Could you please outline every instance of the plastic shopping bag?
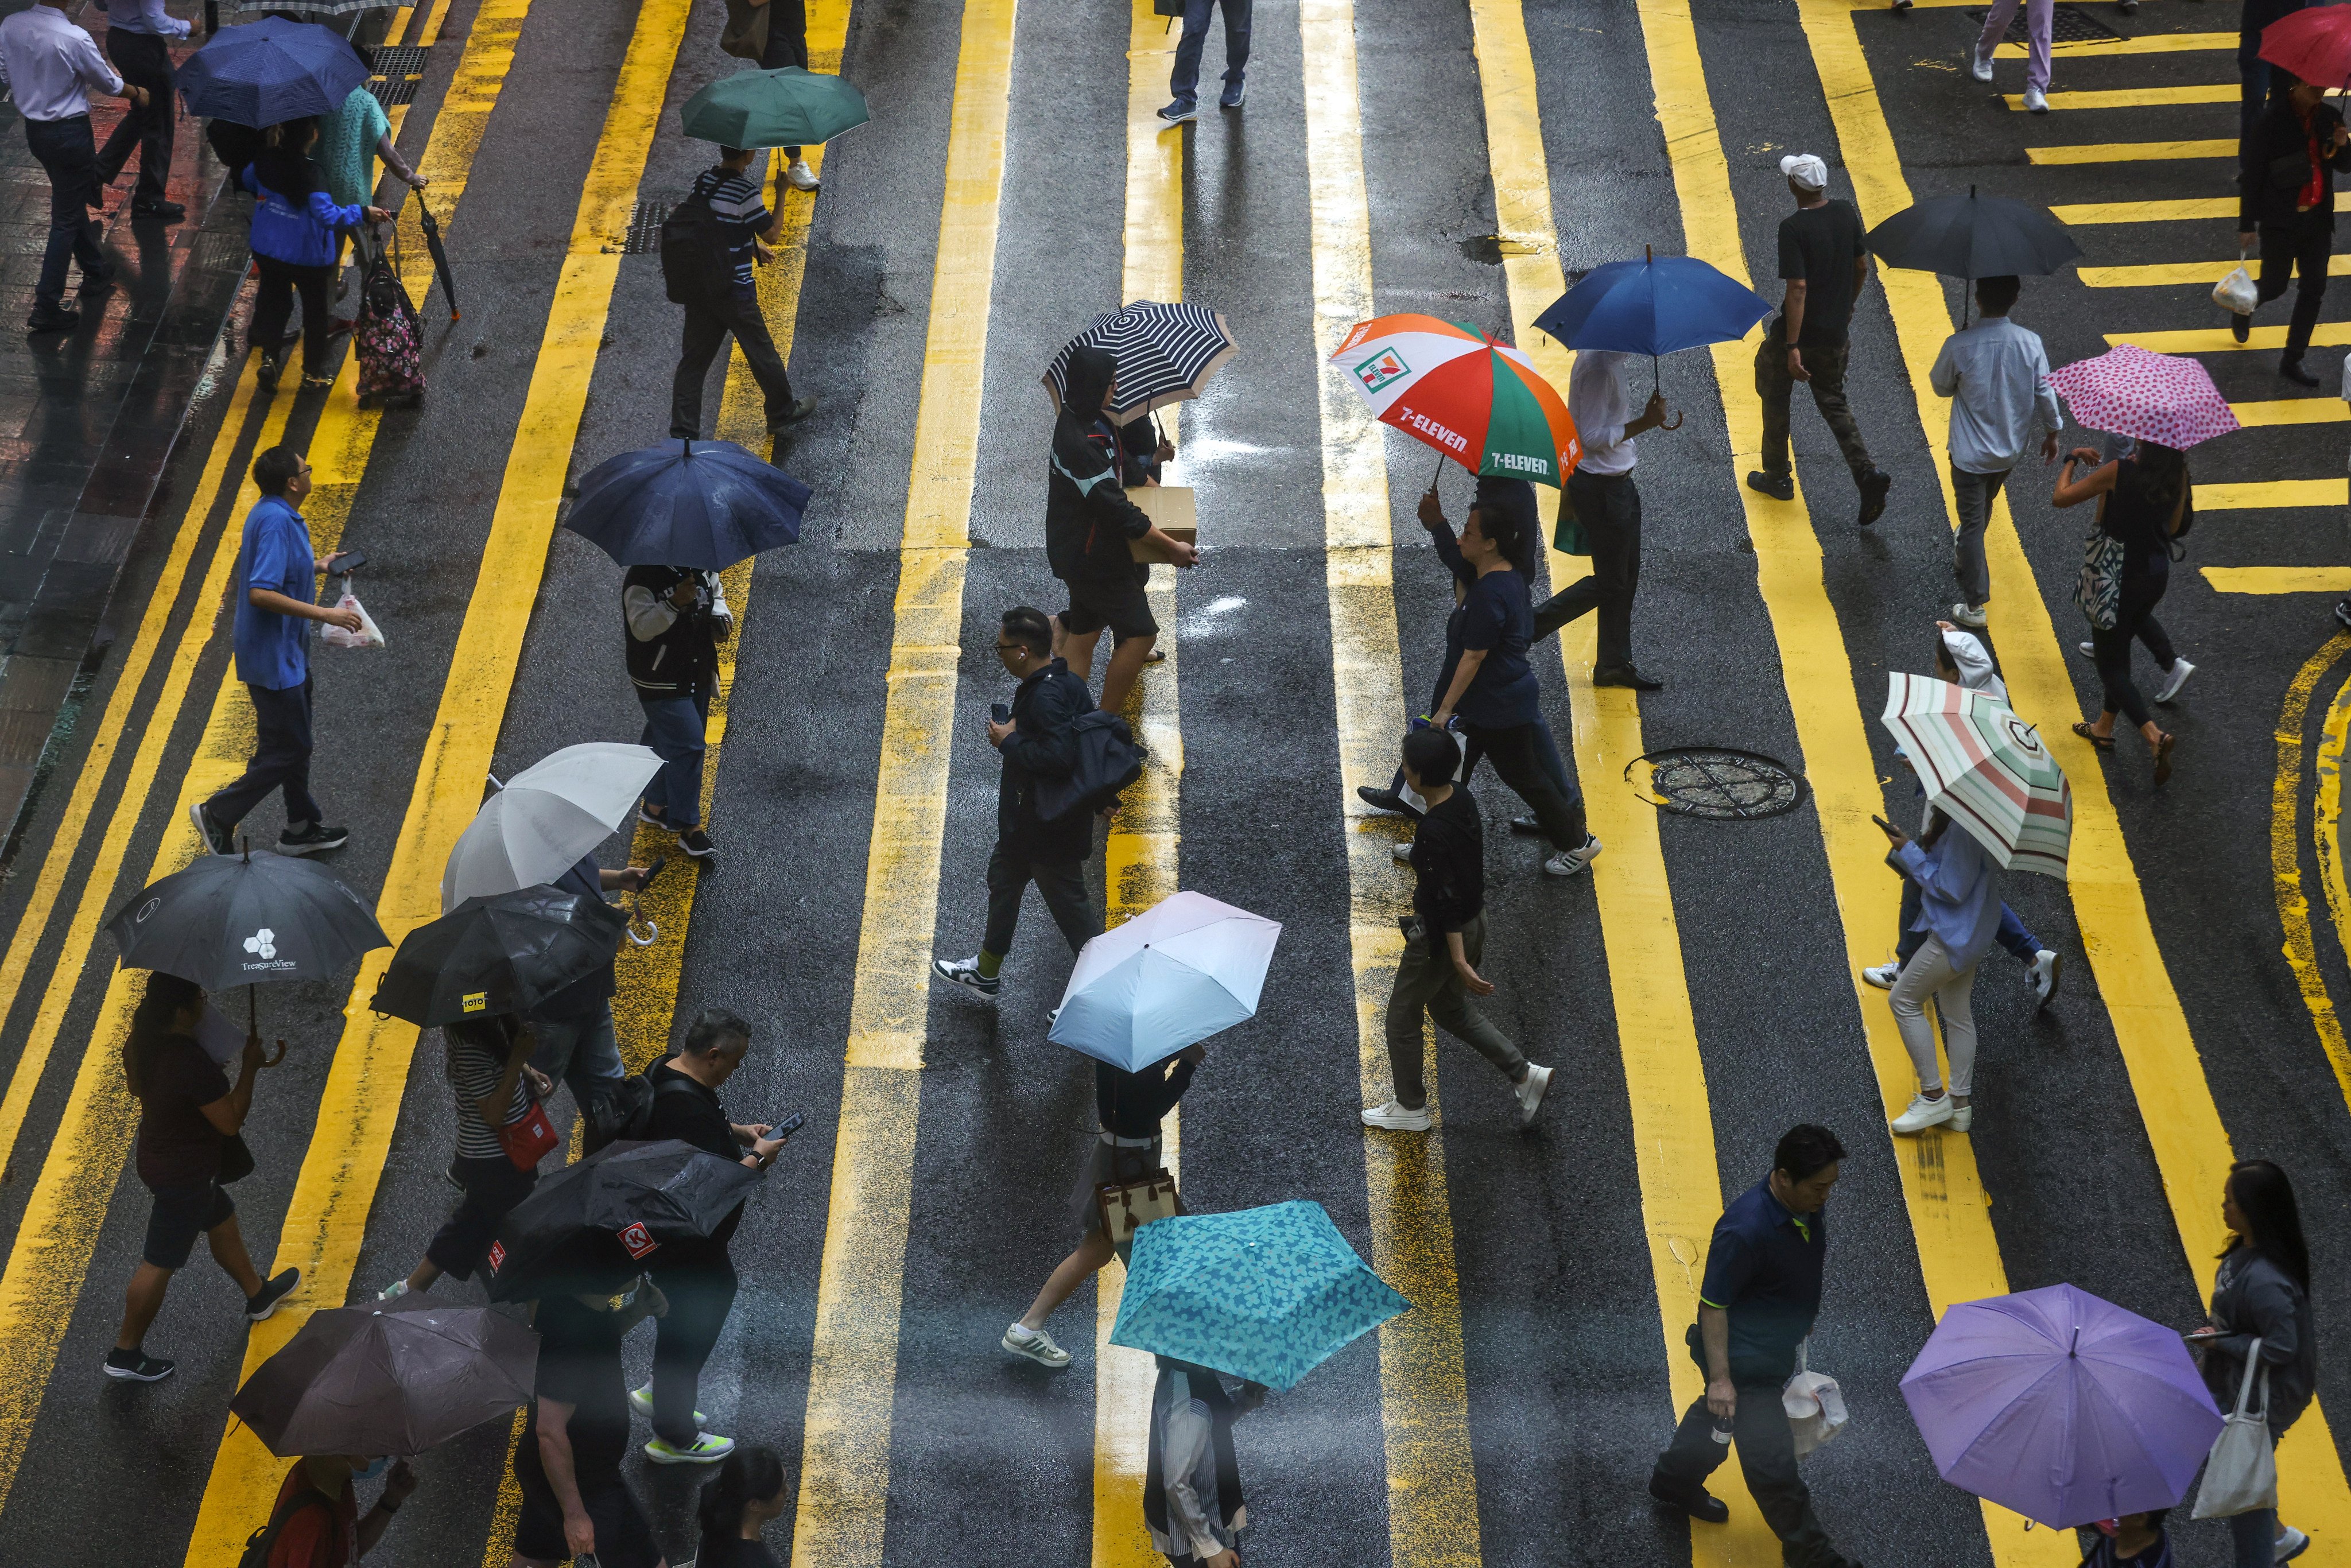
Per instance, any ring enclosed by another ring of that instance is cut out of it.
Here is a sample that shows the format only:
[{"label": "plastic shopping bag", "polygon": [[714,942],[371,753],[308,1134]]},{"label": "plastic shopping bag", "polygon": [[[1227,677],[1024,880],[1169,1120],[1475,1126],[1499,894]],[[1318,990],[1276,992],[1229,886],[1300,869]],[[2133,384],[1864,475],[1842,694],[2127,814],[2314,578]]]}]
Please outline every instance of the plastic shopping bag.
[{"label": "plastic shopping bag", "polygon": [[1847,1424],[1848,1415],[1839,1385],[1834,1378],[1808,1370],[1808,1343],[1800,1349],[1799,1372],[1783,1386],[1782,1404],[1791,1427],[1795,1454],[1799,1460],[1830,1440]]},{"label": "plastic shopping bag", "polygon": [[2234,314],[2251,316],[2259,305],[2258,288],[2243,263],[2246,256],[2241,252],[2240,264],[2214,287],[2211,298],[2216,305]]},{"label": "plastic shopping bag", "polygon": [[351,648],[382,647],[384,640],[379,629],[355,594],[347,590],[340,599],[337,609],[357,612],[362,624],[355,632],[329,623],[321,632],[321,641],[329,647]]},{"label": "plastic shopping bag", "polygon": [[[1426,812],[1426,801],[1406,782],[1400,782],[1397,791],[1398,795],[1416,814]],[[1456,742],[1462,754],[1466,757],[1467,738],[1459,730],[1448,728],[1447,732]],[[1410,727],[1415,729],[1427,727],[1427,716],[1419,716]],[[1455,782],[1462,782],[1458,774]]]}]

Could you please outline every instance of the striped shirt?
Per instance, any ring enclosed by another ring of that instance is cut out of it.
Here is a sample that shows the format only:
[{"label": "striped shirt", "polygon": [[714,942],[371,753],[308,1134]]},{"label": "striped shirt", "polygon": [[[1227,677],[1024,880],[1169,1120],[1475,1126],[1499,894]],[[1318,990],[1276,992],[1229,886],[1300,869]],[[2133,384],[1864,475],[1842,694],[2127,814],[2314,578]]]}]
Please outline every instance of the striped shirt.
[{"label": "striped shirt", "polygon": [[[466,1158],[501,1158],[505,1152],[496,1133],[481,1115],[478,1103],[494,1092],[505,1070],[505,1053],[459,1038],[448,1038],[445,1068],[455,1096],[458,1125],[457,1155]],[[535,1103],[527,1081],[517,1081],[506,1123],[508,1126],[522,1120]]]},{"label": "striped shirt", "polygon": [[774,219],[764,203],[762,186],[747,172],[732,172],[722,167],[712,168],[697,177],[693,193],[704,198],[726,231],[737,287],[747,288],[753,287],[754,236],[765,231]]}]

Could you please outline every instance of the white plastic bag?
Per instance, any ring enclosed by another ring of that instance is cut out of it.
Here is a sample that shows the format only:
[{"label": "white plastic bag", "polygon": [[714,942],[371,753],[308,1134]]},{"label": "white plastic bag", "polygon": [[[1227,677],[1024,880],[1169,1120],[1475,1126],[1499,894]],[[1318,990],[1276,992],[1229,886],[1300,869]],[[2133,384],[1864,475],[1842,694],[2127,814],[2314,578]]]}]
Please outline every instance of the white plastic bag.
[{"label": "white plastic bag", "polygon": [[1783,1386],[1782,1406],[1791,1426],[1795,1455],[1800,1460],[1834,1437],[1846,1425],[1849,1417],[1839,1385],[1834,1378],[1808,1370],[1808,1341],[1799,1348],[1799,1372]]},{"label": "white plastic bag", "polygon": [[[2261,1339],[2254,1338],[2247,1354],[2246,1370],[2237,1400],[2210,1453],[2192,1513],[2195,1519],[2226,1517],[2276,1507],[2277,1496],[2273,1453],[2266,1419],[2269,1388],[2268,1368],[2260,1360]],[[2252,1408],[2258,1374],[2260,1408]]]},{"label": "white plastic bag", "polygon": [[336,608],[358,613],[361,623],[359,632],[350,632],[332,624],[326,625],[321,634],[321,642],[329,647],[351,648],[382,647],[384,640],[379,629],[355,594],[346,589]]},{"label": "white plastic bag", "polygon": [[[1427,803],[1406,781],[1399,784],[1397,793],[1415,813],[1426,812]],[[1448,728],[1446,732],[1455,740],[1462,754],[1466,757],[1467,738],[1460,731]],[[2351,370],[2346,370],[2346,376],[2351,378]],[[1457,774],[1456,783],[1463,782]]]},{"label": "white plastic bag", "polygon": [[2250,316],[2254,312],[2260,301],[2256,283],[2243,264],[2245,257],[2241,252],[2240,264],[2213,288],[2211,298],[2223,309],[2238,315]]}]

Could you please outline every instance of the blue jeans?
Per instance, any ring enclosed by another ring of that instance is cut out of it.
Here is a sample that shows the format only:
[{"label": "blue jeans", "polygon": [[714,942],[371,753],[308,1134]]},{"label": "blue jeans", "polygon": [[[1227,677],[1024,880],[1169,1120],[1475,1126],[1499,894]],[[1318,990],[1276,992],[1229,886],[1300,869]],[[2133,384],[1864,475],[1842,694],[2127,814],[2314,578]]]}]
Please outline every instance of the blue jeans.
[{"label": "blue jeans", "polygon": [[[1899,922],[1901,927],[1895,956],[1898,965],[1905,964],[1924,945],[1928,933],[1912,929],[1921,912],[1921,902],[1917,882],[1905,878]],[[2028,966],[2033,963],[2042,946],[2036,936],[2026,929],[2013,911],[2003,903],[1996,942],[2018,959]]]},{"label": "blue jeans", "polygon": [[705,733],[711,694],[706,689],[688,696],[654,697],[639,694],[646,721],[641,743],[654,750],[664,765],[644,790],[643,802],[663,817],[666,825],[680,832],[701,826],[700,798],[705,752]]},{"label": "blue jeans", "polygon": [[609,1095],[626,1077],[609,1003],[592,1012],[560,1018],[532,1018],[528,1025],[535,1042],[530,1064],[551,1079],[559,1079],[570,1089],[577,1108],[584,1119],[594,1103]]},{"label": "blue jeans", "polygon": [[1186,107],[1196,103],[1201,57],[1212,6],[1222,7],[1228,66],[1222,79],[1230,86],[1242,83],[1250,49],[1252,0],[1186,0],[1181,37],[1176,48],[1171,78],[1171,97]]},{"label": "blue jeans", "polygon": [[2275,1538],[2278,1532],[2278,1514],[2273,1510],[2260,1510],[2228,1517],[2228,1523],[2234,1551],[2233,1568],[2270,1568],[2274,1562]]}]

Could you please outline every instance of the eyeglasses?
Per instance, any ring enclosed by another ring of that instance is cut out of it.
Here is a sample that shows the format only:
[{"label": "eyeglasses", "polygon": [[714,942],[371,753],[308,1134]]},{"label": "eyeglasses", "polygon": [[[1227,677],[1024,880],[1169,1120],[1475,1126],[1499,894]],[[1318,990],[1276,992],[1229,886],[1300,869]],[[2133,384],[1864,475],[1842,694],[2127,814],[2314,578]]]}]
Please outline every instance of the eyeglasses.
[{"label": "eyeglasses", "polygon": [[1000,653],[1026,651],[1026,643],[998,642],[995,649]]}]

